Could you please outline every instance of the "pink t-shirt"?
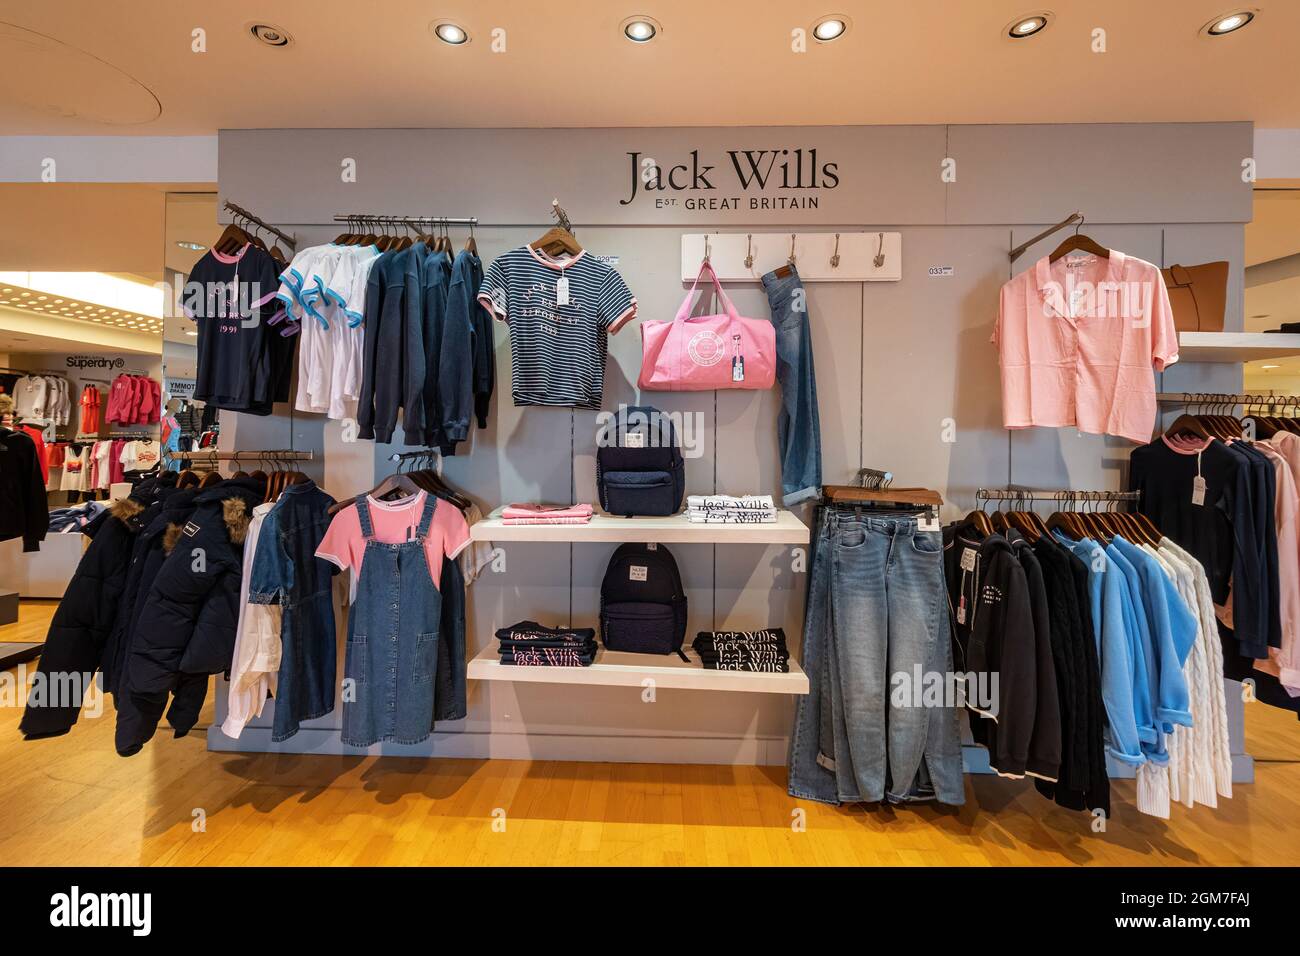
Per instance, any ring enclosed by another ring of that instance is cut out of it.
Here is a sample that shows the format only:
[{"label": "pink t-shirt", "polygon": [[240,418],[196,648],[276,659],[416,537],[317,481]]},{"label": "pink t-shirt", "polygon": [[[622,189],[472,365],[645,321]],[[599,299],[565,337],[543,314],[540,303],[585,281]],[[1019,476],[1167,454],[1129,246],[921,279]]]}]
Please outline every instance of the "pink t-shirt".
[{"label": "pink t-shirt", "polygon": [[[366,546],[356,506],[351,505],[335,514],[316,552],[317,557],[331,562],[342,569],[351,569],[355,595],[355,583],[360,575]],[[443,556],[454,559],[469,543],[469,527],[460,511],[446,500],[438,499],[425,542],[426,558],[434,585],[439,587]],[[399,544],[414,538],[428,494],[422,491],[415,495],[394,501],[382,501],[368,496],[369,512],[377,541],[387,544]]]},{"label": "pink t-shirt", "polygon": [[1143,444],[1151,439],[1156,416],[1154,369],[1160,372],[1178,360],[1178,337],[1164,281],[1159,269],[1152,264],[1113,250],[1107,260],[1096,256],[1064,257],[1050,264],[1047,256],[1002,286],[999,316],[991,340],[999,348],[1005,428],[1076,426],[1082,432],[1117,435]]}]

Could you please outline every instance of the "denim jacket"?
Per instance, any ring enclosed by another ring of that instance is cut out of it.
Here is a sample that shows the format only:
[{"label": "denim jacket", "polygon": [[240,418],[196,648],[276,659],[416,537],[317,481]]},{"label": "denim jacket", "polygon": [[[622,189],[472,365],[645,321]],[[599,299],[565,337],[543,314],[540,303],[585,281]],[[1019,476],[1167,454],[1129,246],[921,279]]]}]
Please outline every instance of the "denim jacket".
[{"label": "denim jacket", "polygon": [[328,509],[336,501],[310,480],[287,487],[263,524],[252,567],[249,590],[249,603],[282,605],[282,655],[277,681],[272,737],[277,743],[295,735],[301,722],[323,716],[334,708],[337,646],[331,585],[334,566],[314,554],[330,523]]}]

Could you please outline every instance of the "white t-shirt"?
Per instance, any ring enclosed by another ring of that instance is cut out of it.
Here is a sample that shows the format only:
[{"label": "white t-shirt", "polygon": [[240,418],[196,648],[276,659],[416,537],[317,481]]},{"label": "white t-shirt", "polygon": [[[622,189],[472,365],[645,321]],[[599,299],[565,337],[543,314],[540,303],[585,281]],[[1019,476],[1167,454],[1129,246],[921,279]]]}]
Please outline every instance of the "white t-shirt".
[{"label": "white t-shirt", "polygon": [[112,446],[112,441],[102,441],[95,444],[93,452],[96,465],[96,476],[95,487],[99,489],[108,489],[110,485],[110,458]]},{"label": "white t-shirt", "polygon": [[160,455],[160,447],[158,443],[151,440],[136,440],[123,445],[119,459],[125,471],[143,471],[151,469],[158,463]]},{"label": "white t-shirt", "polygon": [[287,287],[281,289],[294,303],[293,316],[301,316],[298,388],[295,404],[297,410],[322,413],[335,420],[355,417],[362,376],[362,332],[360,326],[364,310],[365,291],[370,269],[380,254],[376,247],[323,246],[314,248],[293,263],[286,273]]}]

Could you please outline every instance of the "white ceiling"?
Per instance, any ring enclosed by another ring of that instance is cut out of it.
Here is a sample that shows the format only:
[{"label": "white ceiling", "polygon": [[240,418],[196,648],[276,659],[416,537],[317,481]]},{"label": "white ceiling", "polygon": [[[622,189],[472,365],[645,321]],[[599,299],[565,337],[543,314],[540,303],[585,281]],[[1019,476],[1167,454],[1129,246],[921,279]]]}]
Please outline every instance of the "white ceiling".
[{"label": "white ceiling", "polygon": [[[568,127],[693,125],[884,124],[1252,120],[1260,127],[1300,127],[1300,1],[1249,0],[1260,12],[1255,23],[1222,39],[1197,36],[1203,23],[1234,8],[1231,0],[1051,0],[1056,22],[1033,39],[1012,42],[1002,35],[1006,23],[1039,7],[1040,0],[798,0],[701,3],[697,0],[566,0],[562,3],[392,0],[360,5],[353,0],[230,0],[200,5],[153,0],[131,2],[0,0],[0,21],[26,30],[0,27],[0,129],[10,134],[209,133],[221,128],[312,127]],[[832,13],[848,14],[852,28],[837,41],[792,53],[790,33]],[[654,16],[664,27],[656,41],[638,46],[622,38],[618,24],[632,13]],[[250,22],[273,22],[293,35],[294,44],[280,51],[259,45],[246,34]],[[469,28],[471,43],[455,48],[433,39],[429,26],[442,17]],[[205,30],[206,52],[192,52],[192,30]],[[1096,28],[1104,29],[1106,52],[1093,52]]]}]

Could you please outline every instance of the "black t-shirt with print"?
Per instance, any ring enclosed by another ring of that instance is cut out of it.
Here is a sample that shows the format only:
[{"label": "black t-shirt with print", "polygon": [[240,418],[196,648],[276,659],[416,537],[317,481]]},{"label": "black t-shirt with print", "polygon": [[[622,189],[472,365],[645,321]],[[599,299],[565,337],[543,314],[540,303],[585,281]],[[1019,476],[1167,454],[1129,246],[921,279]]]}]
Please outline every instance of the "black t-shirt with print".
[{"label": "black t-shirt with print", "polygon": [[181,298],[186,313],[196,321],[198,334],[198,368],[194,398],[219,408],[246,411],[268,403],[271,379],[270,356],[266,347],[267,319],[275,312],[275,294],[278,289],[278,269],[275,260],[265,251],[248,244],[238,255],[227,255],[214,251],[207,252],[189,273]]}]

